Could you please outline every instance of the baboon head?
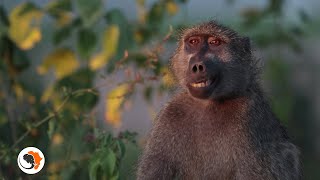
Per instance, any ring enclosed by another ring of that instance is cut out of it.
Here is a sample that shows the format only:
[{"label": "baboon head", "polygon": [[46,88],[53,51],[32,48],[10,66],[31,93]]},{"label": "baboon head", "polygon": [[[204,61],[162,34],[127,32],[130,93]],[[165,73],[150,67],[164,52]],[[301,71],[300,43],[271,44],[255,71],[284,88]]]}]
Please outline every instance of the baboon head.
[{"label": "baboon head", "polygon": [[171,70],[175,76],[176,79],[182,87],[186,88],[193,97],[201,99],[210,99],[219,100],[229,98],[240,95],[246,91],[254,74],[254,67],[252,61],[250,43],[249,38],[240,36],[234,31],[221,25],[214,21],[210,21],[182,31],[178,45],[178,46],[171,60]]}]

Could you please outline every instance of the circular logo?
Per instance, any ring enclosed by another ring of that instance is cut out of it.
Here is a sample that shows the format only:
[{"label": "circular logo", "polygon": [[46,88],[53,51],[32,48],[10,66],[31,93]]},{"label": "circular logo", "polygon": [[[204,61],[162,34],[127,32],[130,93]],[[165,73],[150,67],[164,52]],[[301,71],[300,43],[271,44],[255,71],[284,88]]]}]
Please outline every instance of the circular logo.
[{"label": "circular logo", "polygon": [[25,147],[19,154],[17,160],[18,165],[21,170],[27,174],[35,174],[39,172],[44,166],[45,162],[45,158],[43,154],[38,148],[32,147]]}]

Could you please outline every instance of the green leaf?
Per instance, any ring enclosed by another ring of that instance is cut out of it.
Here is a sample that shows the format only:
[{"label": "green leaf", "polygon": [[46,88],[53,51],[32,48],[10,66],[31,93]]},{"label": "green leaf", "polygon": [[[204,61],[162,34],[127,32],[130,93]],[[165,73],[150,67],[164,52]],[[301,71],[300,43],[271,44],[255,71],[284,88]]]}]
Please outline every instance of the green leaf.
[{"label": "green leaf", "polygon": [[77,34],[77,49],[81,57],[88,59],[90,55],[91,55],[94,50],[96,46],[97,40],[95,33],[89,29],[83,28],[84,29],[80,29]]},{"label": "green leaf", "polygon": [[115,143],[117,143],[117,146],[119,150],[120,154],[120,158],[123,158],[125,154],[126,150],[125,145],[121,140],[119,140]]},{"label": "green leaf", "polygon": [[84,23],[85,27],[89,27],[95,23],[101,16],[103,11],[104,3],[103,5],[102,0],[89,0],[91,1],[85,0],[75,0],[75,6],[80,16]]},{"label": "green leaf", "polygon": [[61,12],[70,12],[72,11],[72,7],[71,0],[57,0],[50,2],[46,7],[46,11],[51,15],[54,17],[58,17]]},{"label": "green leaf", "polygon": [[8,29],[9,21],[6,15],[6,12],[3,6],[0,5],[0,39],[1,37],[6,35]]},{"label": "green leaf", "polygon": [[45,8],[47,13],[48,14],[52,17],[54,18],[56,25],[58,25],[60,27],[70,23],[74,16],[73,13],[71,0],[56,0],[49,3],[48,4]]},{"label": "green leaf", "polygon": [[1,4],[0,7],[0,23],[1,21],[4,25],[8,26],[9,24],[9,20],[7,16],[7,14],[5,9]]},{"label": "green leaf", "polygon": [[95,152],[90,161],[89,166],[89,176],[91,180],[99,179],[98,174],[100,167],[103,171],[103,174],[107,175],[109,178],[114,176],[114,172],[116,167],[116,161],[117,161],[115,153],[109,148],[105,148],[103,149],[99,149]]},{"label": "green leaf", "polygon": [[54,32],[53,37],[53,41],[54,45],[58,45],[63,41],[68,39],[71,35],[73,29],[72,26],[66,25],[68,26],[65,26],[61,28]]},{"label": "green leaf", "polygon": [[128,22],[125,15],[124,16],[123,12],[118,9],[114,9],[109,11],[108,11],[105,16],[106,21],[109,25],[114,24],[116,24],[120,26],[121,25],[127,25]]},{"label": "green leaf", "polygon": [[30,60],[27,56],[25,52],[15,47],[14,50],[15,50],[13,56],[12,66],[15,70],[17,72],[21,72],[30,66]]},{"label": "green leaf", "polygon": [[113,141],[113,136],[111,134],[107,133],[108,134],[103,133],[102,136],[103,141],[101,141],[101,146],[105,147],[110,146],[110,145]]},{"label": "green leaf", "polygon": [[73,73],[72,75],[65,77],[62,79],[57,83],[57,87],[58,89],[62,89],[64,87],[72,87],[72,90],[84,89],[92,87],[93,78],[95,77],[95,73],[86,68],[81,68]]},{"label": "green leaf", "polygon": [[19,16],[23,16],[28,13],[31,12],[36,11],[40,11],[40,8],[35,5],[36,4],[29,2],[25,2],[27,3],[22,4],[22,7],[24,8],[20,9],[19,15],[18,13]]},{"label": "green leaf", "polygon": [[1,38],[7,34],[7,28],[0,20],[0,38]]},{"label": "green leaf", "polygon": [[116,156],[114,152],[109,148],[107,148],[103,153],[103,158],[101,163],[102,167],[107,174],[108,177],[112,177],[116,166]]},{"label": "green leaf", "polygon": [[75,29],[81,25],[81,20],[79,18],[75,18],[71,23],[63,26],[56,31],[54,33],[53,37],[53,41],[54,45],[57,45],[66,40],[70,38],[74,29]]},{"label": "green leaf", "polygon": [[116,174],[109,178],[109,180],[118,180],[119,178],[119,171],[117,171]]},{"label": "green leaf", "polygon": [[89,165],[89,176],[90,180],[95,180],[97,179],[98,169],[101,165],[101,161],[100,156],[101,158],[100,154],[95,153],[91,159]]}]

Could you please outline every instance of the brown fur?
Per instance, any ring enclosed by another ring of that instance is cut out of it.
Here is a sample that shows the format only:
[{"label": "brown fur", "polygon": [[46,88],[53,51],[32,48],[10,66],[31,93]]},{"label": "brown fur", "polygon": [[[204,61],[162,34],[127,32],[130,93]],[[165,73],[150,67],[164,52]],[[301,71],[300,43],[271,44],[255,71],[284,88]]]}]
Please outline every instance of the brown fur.
[{"label": "brown fur", "polygon": [[[218,180],[239,179],[244,180],[259,179],[263,180],[282,179],[288,180],[301,178],[299,155],[299,151],[290,141],[284,129],[272,112],[270,107],[264,97],[258,82],[254,60],[251,56],[250,46],[247,38],[242,37],[232,30],[211,21],[184,31],[179,42],[176,52],[172,58],[172,69],[182,88],[162,110],[156,120],[143,155],[140,161],[137,176],[139,180],[156,179],[213,179]],[[191,58],[198,58],[199,63],[205,61],[215,63],[214,66],[204,65],[207,69],[202,73],[211,79],[211,71],[219,80],[213,89],[207,92],[213,93],[207,98],[196,98],[186,85],[191,82],[189,75]],[[224,44],[208,50],[204,49],[190,55],[183,42],[191,36],[198,36],[206,40],[206,36],[217,37],[224,40]],[[215,56],[211,57],[212,52]]]}]

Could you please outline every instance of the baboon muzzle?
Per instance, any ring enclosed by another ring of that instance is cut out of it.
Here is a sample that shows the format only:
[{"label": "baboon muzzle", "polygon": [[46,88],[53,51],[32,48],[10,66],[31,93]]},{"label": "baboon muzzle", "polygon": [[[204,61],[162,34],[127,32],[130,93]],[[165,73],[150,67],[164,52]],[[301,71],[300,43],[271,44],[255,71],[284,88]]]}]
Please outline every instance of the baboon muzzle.
[{"label": "baboon muzzle", "polygon": [[187,74],[187,86],[188,88],[190,93],[195,97],[202,99],[208,98],[211,94],[216,84],[217,76],[217,67],[215,67],[216,61],[215,62],[210,59],[206,58],[202,58],[195,56],[190,59]]},{"label": "baboon muzzle", "polygon": [[195,80],[200,79],[207,78],[214,75],[217,75],[218,71],[218,67],[220,67],[219,62],[219,60],[215,60],[202,58],[198,57],[195,56],[190,59],[189,64],[188,71],[188,75],[191,79]]},{"label": "baboon muzzle", "polygon": [[190,75],[194,77],[199,76],[205,76],[207,72],[207,68],[206,65],[203,60],[198,59],[200,58],[192,57],[189,62],[189,69],[188,67]]}]

